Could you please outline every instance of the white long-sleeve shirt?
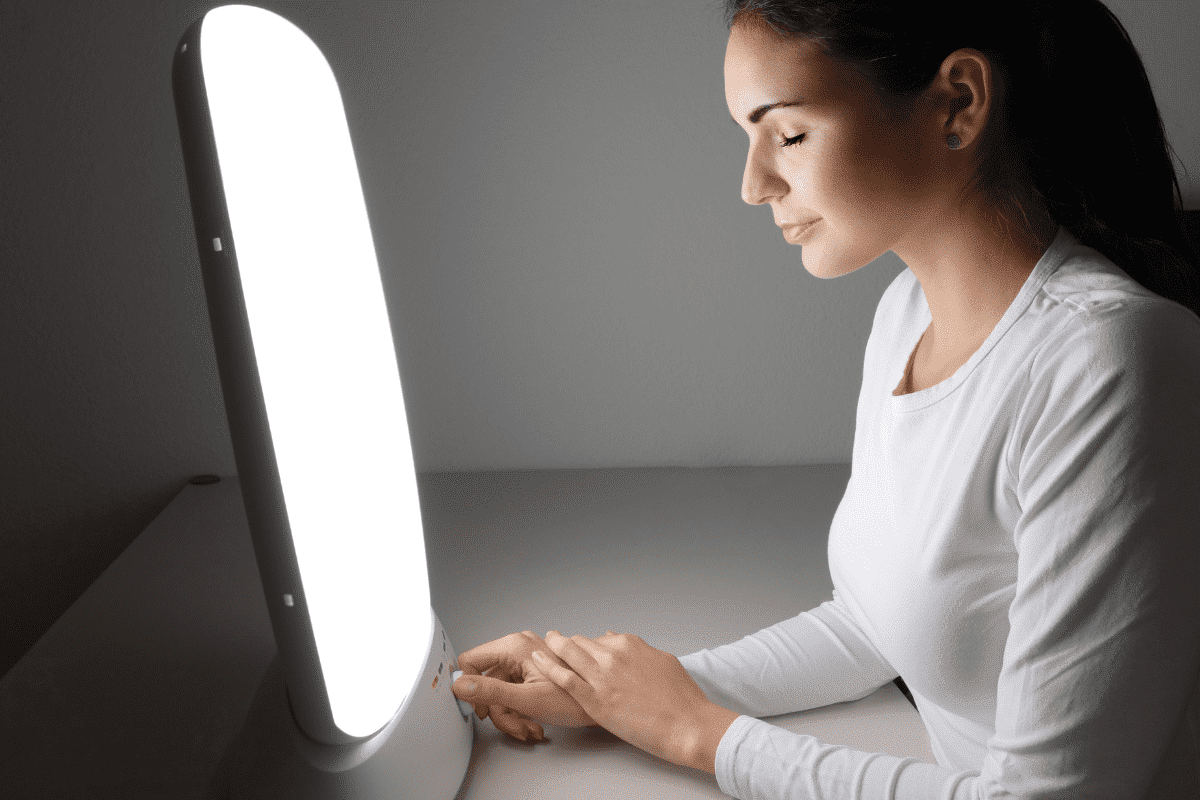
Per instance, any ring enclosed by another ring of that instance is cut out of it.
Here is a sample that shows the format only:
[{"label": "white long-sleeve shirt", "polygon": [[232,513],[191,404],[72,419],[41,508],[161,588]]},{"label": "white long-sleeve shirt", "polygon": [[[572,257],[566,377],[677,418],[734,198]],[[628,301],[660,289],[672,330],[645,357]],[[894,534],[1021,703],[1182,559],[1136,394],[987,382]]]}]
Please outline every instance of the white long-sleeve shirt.
[{"label": "white long-sleeve shirt", "polygon": [[[835,593],[830,601],[733,643],[679,659],[712,701],[741,714],[726,732],[716,753],[715,776],[722,793],[744,800],[995,798],[1200,798],[1200,317],[1146,290],[1106,258],[1062,228],[984,344],[951,378],[921,391],[894,397],[913,349],[932,318],[920,285],[908,269],[895,278],[879,302],[865,354],[850,481],[831,524],[827,556]],[[864,697],[900,674],[913,693],[938,764],[823,743],[757,719]]]}]

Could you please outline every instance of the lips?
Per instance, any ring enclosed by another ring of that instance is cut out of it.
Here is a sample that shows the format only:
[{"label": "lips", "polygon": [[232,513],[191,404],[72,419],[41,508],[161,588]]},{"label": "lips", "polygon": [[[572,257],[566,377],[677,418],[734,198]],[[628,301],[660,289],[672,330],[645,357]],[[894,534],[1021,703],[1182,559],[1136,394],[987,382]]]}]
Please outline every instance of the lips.
[{"label": "lips", "polygon": [[801,235],[818,222],[821,218],[816,219],[802,223],[785,224],[781,226],[782,230],[786,237],[790,238],[794,238]]}]

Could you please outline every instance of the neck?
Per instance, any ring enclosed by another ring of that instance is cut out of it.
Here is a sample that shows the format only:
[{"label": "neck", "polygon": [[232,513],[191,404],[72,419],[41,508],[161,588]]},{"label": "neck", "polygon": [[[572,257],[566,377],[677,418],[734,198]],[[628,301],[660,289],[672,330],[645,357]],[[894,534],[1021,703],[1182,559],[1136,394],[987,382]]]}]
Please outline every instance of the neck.
[{"label": "neck", "polygon": [[[1031,234],[1014,231],[1009,235],[993,222],[994,217],[978,210],[976,213],[942,217],[938,225],[930,225],[924,234],[917,232],[893,249],[920,281],[933,319],[926,344],[936,352],[949,354],[966,347],[977,348],[1004,315],[1053,239],[1058,227],[1048,215],[1039,217]],[[955,219],[948,226],[945,219]]]}]

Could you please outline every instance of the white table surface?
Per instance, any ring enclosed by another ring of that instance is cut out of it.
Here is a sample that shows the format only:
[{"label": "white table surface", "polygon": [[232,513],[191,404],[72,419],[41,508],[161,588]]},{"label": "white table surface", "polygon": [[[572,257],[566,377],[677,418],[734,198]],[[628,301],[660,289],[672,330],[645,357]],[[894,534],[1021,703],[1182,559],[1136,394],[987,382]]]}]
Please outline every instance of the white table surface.
[{"label": "white table surface", "polygon": [[[828,527],[850,473],[847,464],[814,467],[618,469],[420,474],[419,479],[434,607],[459,652],[517,630],[598,636],[606,629],[637,633],[653,646],[680,655],[737,639],[830,599],[831,587],[825,554]],[[237,732],[274,647],[236,477],[212,485],[188,485],[0,681],[0,798],[202,798],[222,751]],[[525,744],[505,738],[489,722],[476,720],[476,745],[459,800],[723,797],[713,776],[656,759],[601,729],[546,728],[549,743]],[[833,743],[935,762],[920,717],[891,682],[863,700],[771,718],[770,723]]]}]

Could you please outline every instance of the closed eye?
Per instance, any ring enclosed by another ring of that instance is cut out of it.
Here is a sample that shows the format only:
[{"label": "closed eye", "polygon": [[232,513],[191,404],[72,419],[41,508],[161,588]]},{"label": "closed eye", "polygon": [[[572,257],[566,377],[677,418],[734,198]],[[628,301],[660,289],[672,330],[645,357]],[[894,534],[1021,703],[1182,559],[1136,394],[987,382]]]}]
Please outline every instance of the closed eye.
[{"label": "closed eye", "polygon": [[779,146],[784,147],[791,146],[800,142],[804,138],[806,134],[801,134],[796,136],[784,139],[782,144]]}]

